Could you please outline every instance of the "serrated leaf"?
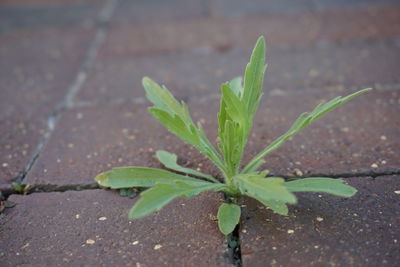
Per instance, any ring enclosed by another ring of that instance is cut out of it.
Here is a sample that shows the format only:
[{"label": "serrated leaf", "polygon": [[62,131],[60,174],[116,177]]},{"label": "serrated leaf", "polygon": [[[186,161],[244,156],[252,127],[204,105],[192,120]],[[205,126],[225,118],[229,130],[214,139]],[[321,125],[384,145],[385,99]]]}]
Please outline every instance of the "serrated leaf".
[{"label": "serrated leaf", "polygon": [[293,124],[287,132],[275,140],[251,160],[242,171],[242,173],[247,173],[251,170],[255,170],[254,165],[259,165],[259,161],[261,161],[265,156],[279,147],[286,141],[314,121],[322,116],[328,112],[345,103],[351,99],[361,94],[371,90],[371,88],[367,88],[354,93],[349,95],[345,97],[337,97],[326,103],[318,105],[313,111],[309,112],[302,113],[299,117]]},{"label": "serrated leaf", "polygon": [[106,172],[100,174],[96,176],[95,180],[102,186],[107,187],[114,189],[126,188],[139,187],[149,187],[153,186],[157,183],[162,183],[167,184],[174,183],[177,181],[185,182],[189,184],[198,185],[203,185],[207,182],[194,178],[177,174],[164,170],[151,168],[137,167],[118,167]]},{"label": "serrated leaf", "polygon": [[268,200],[274,200],[281,201],[287,203],[295,204],[297,200],[295,196],[285,188],[284,183],[284,179],[278,177],[264,178],[263,176],[254,174],[243,174],[232,177],[242,193],[257,199]]},{"label": "serrated leaf", "polygon": [[218,225],[221,232],[225,235],[227,235],[231,233],[239,222],[240,218],[241,210],[239,206],[235,204],[231,204],[223,203],[219,208],[217,216],[218,220]]},{"label": "serrated leaf", "polygon": [[311,177],[313,178],[304,178],[292,181],[286,182],[285,187],[291,192],[321,192],[343,197],[350,197],[354,195],[357,191],[356,189],[348,185],[343,183],[343,180],[330,178]]},{"label": "serrated leaf", "polygon": [[206,182],[202,185],[192,185],[182,182],[177,182],[174,184],[157,184],[153,187],[141,193],[141,197],[132,208],[129,213],[129,218],[134,219],[140,218],[159,210],[170,202],[174,199],[180,197],[191,197],[205,191],[212,190],[218,191],[225,186],[222,184],[218,184]]},{"label": "serrated leaf", "polygon": [[154,104],[154,107],[149,108],[149,112],[166,128],[172,133],[184,141],[192,145],[212,160],[222,172],[225,172],[225,167],[219,154],[205,135],[200,123],[195,125],[184,102],[179,103],[164,85],[163,88],[146,76],[141,80],[145,89],[147,98]]},{"label": "serrated leaf", "polygon": [[176,171],[185,173],[190,174],[196,176],[202,177],[209,180],[213,182],[220,182],[210,175],[204,174],[195,170],[188,168],[183,167],[177,164],[177,155],[163,150],[159,150],[155,153],[158,159],[165,167]]}]

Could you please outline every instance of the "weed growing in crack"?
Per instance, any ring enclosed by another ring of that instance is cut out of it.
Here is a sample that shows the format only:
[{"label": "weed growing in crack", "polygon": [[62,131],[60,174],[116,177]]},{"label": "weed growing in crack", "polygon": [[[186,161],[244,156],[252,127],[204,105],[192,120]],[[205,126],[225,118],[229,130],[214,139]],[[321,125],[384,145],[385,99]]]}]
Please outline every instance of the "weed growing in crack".
[{"label": "weed growing in crack", "polygon": [[353,98],[370,90],[370,88],[359,91],[345,97],[337,97],[324,104],[320,104],[311,111],[301,114],[288,131],[268,145],[243,167],[241,167],[241,159],[253,125],[253,119],[260,102],[262,94],[262,85],[266,68],[265,61],[265,43],[264,38],[260,37],[255,46],[249,62],[246,66],[243,79],[238,77],[221,85],[222,94],[218,116],[218,149],[214,147],[205,134],[200,122],[194,123],[184,102],[178,102],[165,86],[160,86],[149,78],[143,78],[143,84],[150,102],[154,104],[149,111],[162,125],[185,142],[191,144],[212,161],[219,169],[223,177],[223,182],[210,175],[177,165],[177,155],[164,151],[157,151],[156,156],[165,167],[178,173],[160,169],[140,167],[118,167],[98,175],[95,179],[101,186],[115,189],[139,187],[149,187],[151,188],[141,193],[141,197],[132,208],[129,213],[129,218],[137,219],[159,210],[175,198],[183,197],[189,198],[209,190],[223,192],[228,196],[230,202],[221,204],[217,214],[219,228],[223,234],[227,235],[233,231],[239,222],[241,211],[237,203],[242,195],[252,197],[279,214],[287,215],[288,211],[287,204],[294,204],[298,201],[293,193],[298,192],[321,192],[343,197],[351,197],[356,193],[356,189],[348,185],[344,184],[342,180],[323,177],[304,178],[290,181],[286,181],[281,177],[267,177],[269,170],[259,170],[264,163],[265,156],[279,147],[290,138],[317,119]]}]

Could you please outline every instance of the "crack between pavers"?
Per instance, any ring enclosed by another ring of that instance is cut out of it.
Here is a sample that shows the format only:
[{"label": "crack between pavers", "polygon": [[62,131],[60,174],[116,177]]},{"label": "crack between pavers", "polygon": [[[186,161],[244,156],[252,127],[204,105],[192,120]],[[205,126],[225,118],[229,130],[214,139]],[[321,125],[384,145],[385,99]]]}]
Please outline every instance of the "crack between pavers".
[{"label": "crack between pavers", "polygon": [[319,177],[342,178],[347,178],[366,177],[370,177],[375,178],[381,176],[396,175],[400,175],[400,168],[387,168],[389,169],[381,170],[376,170],[370,169],[362,170],[354,172],[336,172],[328,173],[330,172],[324,173],[311,173],[307,175],[299,176],[294,176],[276,173],[271,173],[267,176],[270,177],[274,176],[277,177],[282,177],[288,179],[298,179],[310,177]]},{"label": "crack between pavers", "polygon": [[[78,71],[76,78],[68,89],[66,94],[62,101],[57,105],[55,109],[47,120],[47,129],[41,138],[25,168],[13,180],[17,183],[22,183],[33,166],[50,138],[51,135],[54,130],[57,123],[61,116],[62,112],[70,107],[74,98],[79,91],[86,79],[88,71],[92,66],[99,50],[106,37],[106,29],[99,27],[93,40],[89,46],[87,53]],[[114,10],[119,0],[110,0],[108,3],[107,1],[98,16],[98,21],[105,23],[110,21]]]}]

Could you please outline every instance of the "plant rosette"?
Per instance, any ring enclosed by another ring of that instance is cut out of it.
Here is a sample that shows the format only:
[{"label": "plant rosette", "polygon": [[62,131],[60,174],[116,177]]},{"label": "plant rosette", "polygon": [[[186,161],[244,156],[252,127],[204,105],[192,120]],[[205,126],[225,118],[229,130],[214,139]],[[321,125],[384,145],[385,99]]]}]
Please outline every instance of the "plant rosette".
[{"label": "plant rosette", "polygon": [[98,175],[95,179],[101,186],[114,189],[135,188],[149,188],[141,193],[140,198],[129,212],[129,219],[137,219],[159,210],[173,200],[181,197],[190,198],[206,191],[222,192],[227,196],[228,202],[220,205],[217,216],[219,228],[223,234],[227,235],[233,231],[240,220],[241,208],[236,204],[242,195],[256,199],[276,213],[283,215],[288,215],[288,204],[296,204],[297,199],[294,193],[299,192],[315,192],[326,193],[342,197],[350,197],[357,193],[356,189],[346,184],[342,180],[324,177],[314,177],[304,178],[288,181],[281,177],[268,177],[268,170],[260,169],[265,163],[264,158],[270,153],[278,148],[286,141],[317,119],[355,97],[372,89],[368,88],[343,97],[337,97],[323,104],[319,104],[310,112],[302,113],[293,124],[288,131],[273,141],[256,155],[246,164],[242,165],[242,156],[252,128],[254,116],[258,108],[262,94],[263,81],[266,68],[265,59],[265,39],[260,36],[253,50],[250,60],[245,69],[243,78],[238,76],[232,80],[221,85],[221,94],[220,109],[217,116],[218,122],[218,147],[214,147],[205,134],[201,122],[194,123],[184,102],[177,101],[167,88],[159,85],[146,76],[142,80],[148,100],[154,105],[148,109],[150,114],[160,122],[165,128],[185,142],[193,146],[213,162],[219,170],[224,180],[179,165],[175,154],[162,150],[156,151],[156,157],[169,170],[141,167],[118,167]]}]

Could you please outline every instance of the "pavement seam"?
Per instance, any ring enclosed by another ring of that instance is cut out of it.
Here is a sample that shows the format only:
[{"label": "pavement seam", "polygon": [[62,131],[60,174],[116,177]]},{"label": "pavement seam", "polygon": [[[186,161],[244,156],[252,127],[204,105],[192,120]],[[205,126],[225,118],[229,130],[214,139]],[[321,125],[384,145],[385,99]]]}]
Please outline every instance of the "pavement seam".
[{"label": "pavement seam", "polygon": [[[339,179],[346,179],[359,177],[370,178],[375,178],[383,176],[400,175],[400,168],[391,168],[393,169],[381,170],[367,170],[356,172],[329,173],[310,173],[309,175],[301,176],[291,176],[279,174],[271,174],[267,177],[282,177],[288,179],[300,179],[310,177],[327,177]],[[47,192],[51,193],[52,192],[79,191],[85,190],[102,189],[96,182],[84,182],[86,183],[70,184],[39,184],[31,185],[31,190],[30,188],[29,194],[34,193]],[[12,194],[17,194],[10,184],[4,184],[0,186],[0,192],[1,190],[6,197]]]},{"label": "pavement seam", "polygon": [[[65,96],[52,113],[47,120],[47,128],[41,139],[35,149],[30,159],[25,167],[14,180],[17,183],[22,183],[40,155],[54,130],[56,125],[62,114],[71,104],[75,96],[79,91],[87,77],[87,73],[92,66],[99,50],[106,37],[106,29],[98,27],[96,34],[90,45],[79,69],[75,79],[69,87]],[[99,20],[104,22],[105,19],[110,20],[118,0],[112,0],[105,3],[105,4],[99,15]]]}]

